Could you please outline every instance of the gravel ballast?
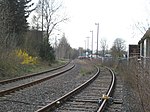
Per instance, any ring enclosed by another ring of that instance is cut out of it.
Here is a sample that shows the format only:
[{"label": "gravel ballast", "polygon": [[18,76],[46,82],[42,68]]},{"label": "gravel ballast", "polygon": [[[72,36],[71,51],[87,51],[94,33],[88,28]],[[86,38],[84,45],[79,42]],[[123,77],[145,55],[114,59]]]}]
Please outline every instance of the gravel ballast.
[{"label": "gravel ballast", "polygon": [[[54,78],[41,83],[31,87],[19,91],[6,96],[0,98],[0,112],[32,112],[49,103],[53,101],[63,95],[69,91],[70,91],[79,85],[84,82],[94,74],[95,73],[89,74],[80,74],[80,70],[82,65],[90,66],[88,63],[80,61],[75,61],[76,65],[76,67],[72,70]],[[95,71],[96,73],[96,70]]]}]

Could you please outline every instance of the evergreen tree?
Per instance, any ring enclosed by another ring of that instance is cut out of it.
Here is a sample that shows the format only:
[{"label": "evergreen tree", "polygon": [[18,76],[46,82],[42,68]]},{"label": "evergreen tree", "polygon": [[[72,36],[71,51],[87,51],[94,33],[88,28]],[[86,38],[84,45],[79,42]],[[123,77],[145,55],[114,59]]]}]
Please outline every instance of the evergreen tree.
[{"label": "evergreen tree", "polygon": [[18,36],[17,43],[17,45],[20,46],[24,43],[24,33],[27,31],[28,27],[27,19],[29,16],[30,12],[31,12],[33,11],[28,9],[34,4],[29,5],[27,4],[30,4],[31,0],[17,0],[16,4],[16,8],[17,6],[15,13],[16,11],[15,18],[14,16],[15,20],[13,27],[14,25],[15,27],[15,33],[18,34],[19,38]]},{"label": "evergreen tree", "polygon": [[28,18],[31,11],[33,11],[28,9],[34,4],[28,5],[31,1],[32,0],[17,0],[17,5],[16,3],[17,9],[16,10],[17,14],[15,16],[15,20],[17,21],[16,24],[17,22],[16,27],[17,27],[16,32],[18,32],[18,33],[26,31],[28,28],[27,18]]},{"label": "evergreen tree", "polygon": [[28,28],[28,26],[27,19],[29,15],[32,10],[29,10],[29,8],[34,4],[29,5],[31,1],[32,0],[1,0],[0,3],[0,28],[3,30],[1,31],[3,35],[0,36],[0,39],[1,37],[3,41],[2,42],[6,48],[11,47],[11,44],[14,43],[16,44],[14,45],[21,46],[23,44],[24,40],[23,36],[26,31]]},{"label": "evergreen tree", "polygon": [[40,47],[41,47],[40,50],[39,54],[42,59],[47,61],[51,62],[55,60],[55,56],[54,53],[55,55],[54,50],[52,47],[48,42],[47,44],[47,40],[45,37],[44,40]]}]

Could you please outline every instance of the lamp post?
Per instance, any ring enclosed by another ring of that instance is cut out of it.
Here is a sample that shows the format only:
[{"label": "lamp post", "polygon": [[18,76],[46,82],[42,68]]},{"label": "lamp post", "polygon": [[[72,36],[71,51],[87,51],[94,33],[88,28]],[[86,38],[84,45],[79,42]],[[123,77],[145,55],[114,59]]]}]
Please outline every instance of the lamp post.
[{"label": "lamp post", "polygon": [[43,19],[44,13],[43,15],[44,11],[43,13],[44,7],[44,0],[42,0],[42,39],[43,37]]},{"label": "lamp post", "polygon": [[92,47],[91,45],[92,50],[91,55],[92,53],[91,57],[93,54],[93,31],[89,31],[92,33],[92,44],[91,42]]},{"label": "lamp post", "polygon": [[98,58],[98,42],[99,30],[99,23],[95,23],[96,26],[97,24],[97,46],[96,55]]},{"label": "lamp post", "polygon": [[86,50],[86,40],[84,40],[85,44],[85,52]]},{"label": "lamp post", "polygon": [[91,37],[86,37],[87,39],[87,47],[88,57],[89,55],[89,38]]},{"label": "lamp post", "polygon": [[85,57],[86,55],[86,40],[84,40],[85,44]]},{"label": "lamp post", "polygon": [[87,39],[87,50],[89,50],[89,38],[91,37],[86,37]]}]

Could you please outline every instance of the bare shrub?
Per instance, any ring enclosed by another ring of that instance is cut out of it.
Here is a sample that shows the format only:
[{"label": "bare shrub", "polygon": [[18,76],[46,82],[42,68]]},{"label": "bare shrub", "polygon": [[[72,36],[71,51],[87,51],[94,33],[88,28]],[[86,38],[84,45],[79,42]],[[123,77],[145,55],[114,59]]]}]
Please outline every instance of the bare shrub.
[{"label": "bare shrub", "polygon": [[106,57],[102,59],[102,65],[107,66],[112,68],[116,68],[118,65],[119,60],[113,59],[115,58]]},{"label": "bare shrub", "polygon": [[20,66],[21,68],[20,63],[19,57],[18,59],[15,53],[15,50],[11,49],[4,49],[0,47],[0,80],[8,78],[11,78],[19,74],[17,74],[18,71],[18,69]]},{"label": "bare shrub", "polygon": [[137,58],[133,58],[128,61],[123,61],[119,62],[118,66],[117,67],[117,71],[118,69],[119,73],[123,79],[124,80],[124,84],[128,85],[130,87],[133,94],[132,95],[130,98],[131,103],[136,101],[135,108],[136,108],[140,111],[145,112],[149,112],[150,110],[150,103],[149,105],[150,99],[150,80],[149,67],[148,63],[149,65],[149,60],[146,60],[147,65],[140,63],[142,62],[139,62]]}]

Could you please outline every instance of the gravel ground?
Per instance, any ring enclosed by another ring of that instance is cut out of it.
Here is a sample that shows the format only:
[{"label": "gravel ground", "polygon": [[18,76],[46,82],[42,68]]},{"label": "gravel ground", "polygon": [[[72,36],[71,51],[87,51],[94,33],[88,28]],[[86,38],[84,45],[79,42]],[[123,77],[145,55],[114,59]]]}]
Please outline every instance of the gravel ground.
[{"label": "gravel ground", "polygon": [[132,88],[127,82],[124,82],[123,91],[123,97],[124,95],[123,100],[123,112],[143,112],[141,105],[140,106],[140,101],[137,94],[135,94],[135,90],[134,92]]},{"label": "gravel ground", "polygon": [[[109,107],[110,109],[111,110],[105,112],[143,112],[142,110],[139,102],[140,102],[132,88],[129,83],[122,81],[121,77],[119,76],[117,76],[117,85],[118,83],[120,87],[119,87],[120,89],[117,93],[115,89],[115,92],[113,98],[117,100],[120,100],[118,101],[123,103],[121,104],[114,104]],[[117,86],[116,87],[117,89]]]},{"label": "gravel ground", "polygon": [[79,85],[94,74],[80,74],[80,69],[82,65],[90,66],[89,65],[89,64],[85,62],[81,62],[75,61],[76,65],[76,67],[72,70],[64,74],[59,76],[52,79],[31,87],[25,89],[14,93],[10,95],[5,96],[0,98],[0,112],[32,112],[49,103],[71,90]]}]

